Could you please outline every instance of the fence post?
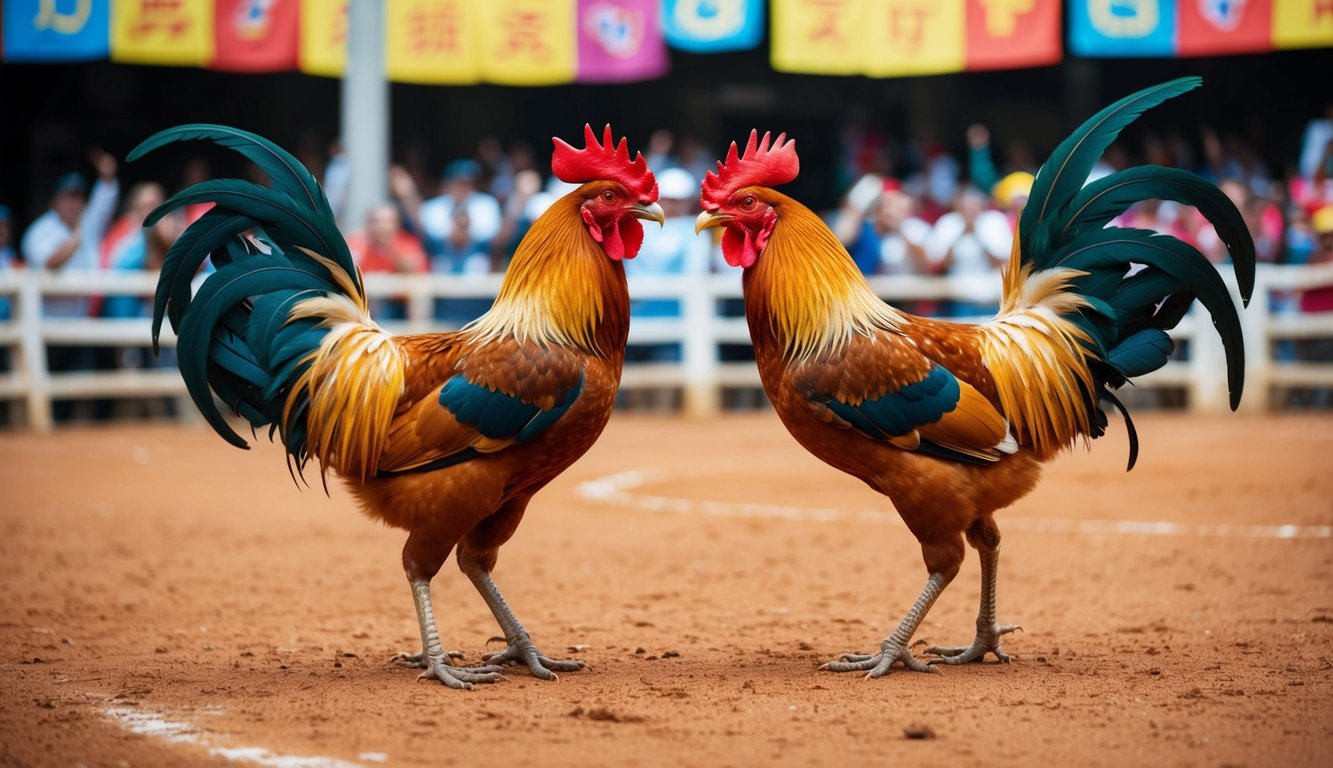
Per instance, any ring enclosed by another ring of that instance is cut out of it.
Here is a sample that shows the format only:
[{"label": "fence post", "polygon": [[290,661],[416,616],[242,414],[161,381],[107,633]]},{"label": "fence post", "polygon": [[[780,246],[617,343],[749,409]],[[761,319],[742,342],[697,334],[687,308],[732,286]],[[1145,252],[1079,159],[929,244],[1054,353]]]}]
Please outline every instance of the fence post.
[{"label": "fence post", "polygon": [[39,269],[25,269],[20,272],[20,290],[18,296],[18,311],[20,338],[20,369],[23,383],[26,389],[26,416],[29,427],[41,433],[47,433],[52,430],[53,424],[51,405],[50,381],[45,344],[42,333],[42,301],[39,283]]},{"label": "fence post", "polygon": [[683,353],[684,377],[683,403],[686,414],[693,417],[711,417],[720,410],[720,385],[718,381],[718,345],[715,337],[714,308],[715,300],[706,275],[694,275],[680,284],[684,287],[682,305],[684,325]]},{"label": "fence post", "polygon": [[1246,365],[1244,386],[1246,394],[1237,410],[1249,414],[1263,413],[1269,406],[1273,395],[1271,381],[1274,364],[1272,339],[1269,330],[1273,311],[1271,297],[1269,265],[1259,265],[1254,293],[1248,307],[1241,310],[1240,315]]}]

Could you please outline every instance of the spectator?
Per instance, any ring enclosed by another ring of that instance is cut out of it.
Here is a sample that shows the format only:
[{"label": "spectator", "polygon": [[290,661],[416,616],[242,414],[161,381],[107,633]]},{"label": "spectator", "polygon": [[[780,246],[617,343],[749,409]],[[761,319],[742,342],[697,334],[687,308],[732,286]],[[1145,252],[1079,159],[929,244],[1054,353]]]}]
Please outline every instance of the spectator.
[{"label": "spectator", "polygon": [[[403,229],[398,209],[393,204],[381,203],[367,211],[363,228],[348,238],[348,248],[362,273],[419,274],[427,272],[428,262],[419,240]],[[373,317],[383,320],[402,320],[408,317],[405,297],[395,297],[384,301],[375,301],[371,308]]]},{"label": "spectator", "polygon": [[[1333,265],[1333,203],[1328,203],[1317,209],[1311,216],[1311,224],[1317,239],[1315,248],[1310,258],[1310,265]],[[1333,338],[1324,337],[1302,338],[1296,342],[1294,356],[1297,361],[1327,363],[1333,361]],[[1333,284],[1306,289],[1300,294],[1299,309],[1304,313],[1324,313],[1333,312]],[[1293,393],[1297,405],[1303,403],[1315,407],[1326,408],[1333,404],[1333,391],[1326,387],[1317,387],[1306,390],[1298,390]]]},{"label": "spectator", "polygon": [[[706,274],[709,270],[709,241],[696,235],[694,229],[699,182],[686,171],[677,167],[670,167],[657,174],[659,202],[667,219],[661,228],[646,227],[643,246],[637,258],[624,261],[627,277],[649,282],[653,277],[663,277]],[[673,299],[631,299],[631,318],[679,318],[682,312],[680,301]],[[673,363],[682,359],[679,344],[635,345],[629,358]]]},{"label": "spectator", "polygon": [[[70,172],[58,178],[52,189],[49,210],[33,221],[23,236],[21,250],[25,262],[33,268],[53,271],[90,271],[99,269],[99,246],[115,211],[119,195],[118,162],[112,155],[99,149],[90,152],[90,160],[97,173],[97,180],[89,196],[87,182],[81,174]],[[97,348],[89,346],[53,346],[47,349],[47,368],[54,373],[93,369],[98,363]],[[91,304],[84,296],[45,298],[43,306],[43,317],[67,319],[88,317]],[[55,421],[64,422],[74,417],[74,403],[68,400],[57,400],[52,408]],[[93,415],[101,417],[110,415],[110,401],[98,401]]]},{"label": "spectator", "polygon": [[944,274],[956,277],[985,278],[969,282],[965,290],[970,290],[975,294],[953,304],[953,315],[970,316],[993,313],[999,309],[990,294],[999,284],[1000,271],[1007,264],[1012,244],[1013,231],[1003,213],[988,207],[988,196],[973,186],[967,184],[955,196],[954,210],[942,215],[935,224],[926,245],[926,253]]},{"label": "spectator", "polygon": [[[100,266],[99,246],[115,211],[119,195],[118,164],[115,158],[105,151],[95,150],[91,158],[99,176],[90,197],[86,180],[79,173],[68,173],[60,177],[52,188],[49,210],[33,221],[23,236],[21,247],[24,260],[33,267],[52,271],[71,270],[95,270]],[[48,317],[71,318],[88,317],[88,300],[80,297],[47,298],[43,313]]]},{"label": "spectator", "polygon": [[[17,255],[12,245],[12,215],[9,206],[0,204],[0,276],[14,269],[18,264]],[[12,309],[10,297],[0,295],[0,323],[12,319]],[[8,348],[0,344],[0,374],[10,371],[10,353]],[[0,425],[8,422],[10,414],[9,405],[4,399],[0,399]]]},{"label": "spectator", "polygon": [[543,194],[541,174],[530,168],[525,168],[515,174],[509,196],[505,198],[500,229],[491,244],[491,265],[497,271],[503,271],[530,226],[549,206],[554,198]]},{"label": "spectator", "polygon": [[[501,227],[502,212],[496,197],[478,189],[481,179],[482,167],[473,159],[458,159],[446,166],[443,178],[443,193],[424,202],[410,174],[400,168],[391,172],[391,189],[404,211],[408,226],[420,236],[426,251],[433,261],[447,252],[456,254],[459,242],[465,242],[485,253]],[[466,233],[455,232],[458,222],[466,220]],[[455,215],[456,211],[462,211],[466,217]]]},{"label": "spectator", "polygon": [[[165,195],[161,185],[154,182],[141,182],[131,187],[127,195],[127,204],[125,213],[114,221],[101,241],[99,265],[101,269],[143,269],[143,256],[145,231],[144,222],[149,214],[164,201]],[[136,297],[115,297],[105,298],[96,296],[91,299],[90,316],[138,316],[138,312],[127,315],[109,315],[105,313],[106,303],[118,303],[117,311],[122,312],[137,301]],[[127,251],[138,251],[137,256],[131,253],[127,264]]]},{"label": "spectator", "polygon": [[[18,266],[17,255],[12,245],[13,239],[12,213],[7,205],[0,204],[0,275]],[[0,321],[10,320],[12,309],[10,299],[6,297],[0,297]],[[5,364],[6,360],[5,356],[6,350],[2,350],[0,354],[0,370],[6,370]]]}]

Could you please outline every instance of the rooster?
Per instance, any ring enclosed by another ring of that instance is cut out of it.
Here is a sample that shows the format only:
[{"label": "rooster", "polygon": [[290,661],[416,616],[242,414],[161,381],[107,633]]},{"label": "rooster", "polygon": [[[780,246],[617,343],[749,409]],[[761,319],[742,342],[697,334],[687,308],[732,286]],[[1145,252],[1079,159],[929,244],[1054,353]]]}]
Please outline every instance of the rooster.
[{"label": "rooster", "polygon": [[[894,309],[875,295],[833,233],[807,207],[769,188],[793,180],[800,170],[794,142],[752,132],[743,156],[733,142],[725,160],[703,180],[697,231],[722,226],[721,244],[726,262],[741,269],[747,318],[763,387],[789,433],[815,456],[888,496],[921,547],[929,579],[917,600],[875,655],[846,654],[820,668],[882,677],[897,662],[915,671],[936,671],[935,665],[981,661],[989,653],[1008,662],[1000,638],[1016,628],[997,621],[995,605],[1000,533],[993,514],[1024,496],[1036,486],[1043,463],[1074,443],[1100,437],[1108,424],[1100,403],[1110,403],[1124,414],[1130,443],[1130,469],[1139,448],[1130,417],[1112,391],[1166,363],[1174,345],[1168,334],[1197,298],[1208,309],[1226,350],[1231,408],[1240,402],[1244,362],[1237,308],[1219,272],[1194,248],[1171,237],[1107,224],[1141,199],[1167,199],[1197,207],[1215,226],[1231,253],[1242,299],[1247,303],[1254,284],[1255,251],[1243,221],[1226,196],[1201,178],[1182,170],[1149,166],[1129,168],[1085,185],[1092,166],[1123,128],[1145,111],[1200,84],[1199,78],[1185,78],[1137,92],[1098,113],[1058,146],[1037,176],[1015,237],[998,315],[982,325],[961,324],[919,317]],[[965,541],[979,551],[982,579],[976,638],[966,647],[926,647],[927,661],[913,655],[913,634],[965,559]]]},{"label": "rooster", "polygon": [[[158,132],[133,151],[131,160],[174,141],[207,140],[236,151],[267,173],[271,187],[235,179],[208,180],[182,191],[149,215],[147,225],[180,206],[210,201],[215,206],[183,233],[166,258],[156,292],[153,331],[155,345],[165,316],[178,334],[180,372],[196,405],[219,435],[238,447],[248,447],[223,418],[214,396],[256,429],[265,426],[282,441],[294,480],[313,457],[324,480],[329,470],[344,479],[368,516],[408,531],[402,557],[420,625],[422,651],[394,658],[453,689],[502,680],[503,665],[524,665],[542,680],[586,667],[582,660],[553,660],[540,652],[491,579],[499,548],[514,534],[534,494],[590,449],[609,419],[621,375],[629,321],[629,303],[622,259],[634,258],[644,237],[640,220],[664,221],[653,174],[640,153],[631,161],[625,138],[616,146],[609,124],[600,143],[589,126],[584,150],[554,138],[553,171],[562,181],[581,185],[550,206],[521,241],[490,311],[457,332],[400,336],[388,334],[370,318],[361,280],[318,182],[292,155],[257,135],[219,125],[187,125]],[[508,646],[475,667],[454,666],[438,635],[430,593],[430,582],[455,548],[459,565],[495,615]],[[208,256],[216,268],[191,296],[191,280]]]}]

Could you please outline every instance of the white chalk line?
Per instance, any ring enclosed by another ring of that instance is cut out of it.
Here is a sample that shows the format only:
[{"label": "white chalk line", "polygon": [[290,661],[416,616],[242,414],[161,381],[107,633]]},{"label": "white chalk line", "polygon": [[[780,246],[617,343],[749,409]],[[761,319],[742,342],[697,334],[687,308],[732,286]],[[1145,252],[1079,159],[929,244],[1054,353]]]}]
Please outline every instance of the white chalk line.
[{"label": "white chalk line", "polygon": [[389,758],[384,753],[366,752],[359,755],[360,763],[326,757],[281,754],[262,747],[237,747],[216,745],[197,728],[186,722],[170,719],[163,713],[120,705],[105,708],[104,714],[127,731],[159,740],[170,744],[198,746],[206,749],[211,756],[221,757],[231,762],[243,762],[278,768],[365,768],[364,763],[384,763]]},{"label": "white chalk line", "polygon": [[[578,491],[584,499],[654,512],[724,518],[767,519],[852,525],[903,525],[895,512],[804,507],[746,502],[731,502],[673,497],[636,492],[645,483],[672,480],[665,473],[641,470],[631,470],[584,482],[578,486]],[[1000,520],[1003,530],[1048,533],[1257,538],[1262,539],[1333,539],[1333,526],[1176,523],[1168,521],[1100,520],[1076,520],[1052,518],[1030,518],[1002,516]]]}]

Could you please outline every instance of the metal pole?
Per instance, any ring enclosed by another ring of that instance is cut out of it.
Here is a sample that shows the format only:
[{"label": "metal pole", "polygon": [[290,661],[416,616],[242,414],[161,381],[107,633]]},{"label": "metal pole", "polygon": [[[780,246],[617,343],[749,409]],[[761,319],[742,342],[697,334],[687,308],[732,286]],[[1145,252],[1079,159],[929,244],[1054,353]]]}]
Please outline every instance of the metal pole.
[{"label": "metal pole", "polygon": [[385,76],[384,7],[382,0],[347,0],[348,23],[346,69],[342,80],[341,107],[342,138],[349,163],[349,175],[344,216],[341,225],[348,229],[360,228],[368,209],[388,198],[387,181],[389,133],[388,84]]}]

